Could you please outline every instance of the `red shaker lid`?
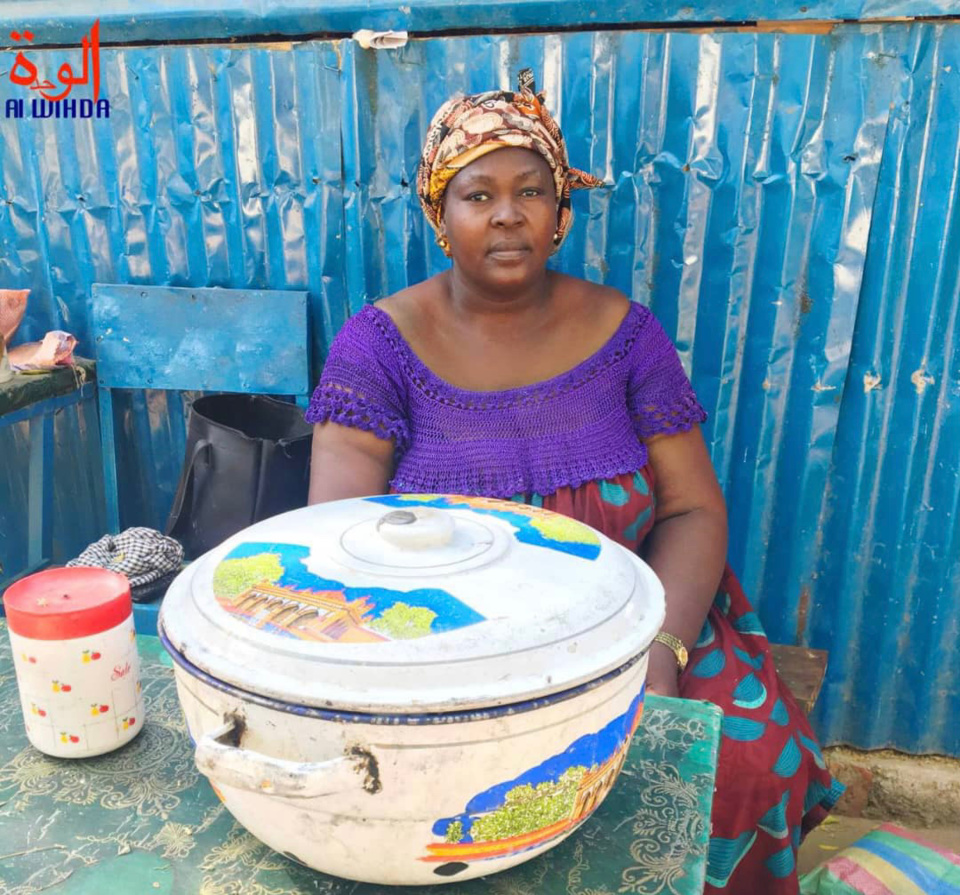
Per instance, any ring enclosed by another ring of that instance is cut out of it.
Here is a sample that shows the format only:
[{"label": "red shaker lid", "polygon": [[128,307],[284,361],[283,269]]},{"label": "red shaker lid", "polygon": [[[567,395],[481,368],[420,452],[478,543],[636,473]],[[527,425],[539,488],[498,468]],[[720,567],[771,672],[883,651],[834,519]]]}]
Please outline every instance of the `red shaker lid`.
[{"label": "red shaker lid", "polygon": [[67,567],[41,571],[17,581],[4,592],[3,601],[10,630],[23,637],[44,640],[72,639],[94,634],[113,628],[131,615],[132,607],[129,581],[124,575],[101,568],[89,567]]}]

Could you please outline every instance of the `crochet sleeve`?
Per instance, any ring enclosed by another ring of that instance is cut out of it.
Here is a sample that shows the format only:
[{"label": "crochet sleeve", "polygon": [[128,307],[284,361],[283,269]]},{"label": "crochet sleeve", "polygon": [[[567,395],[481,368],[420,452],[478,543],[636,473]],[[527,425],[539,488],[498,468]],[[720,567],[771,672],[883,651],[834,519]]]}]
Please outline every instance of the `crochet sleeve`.
[{"label": "crochet sleeve", "polygon": [[645,309],[645,320],[633,349],[634,363],[631,370],[628,388],[628,405],[637,435],[643,440],[657,435],[684,432],[707,419],[707,414],[699,403],[688,378],[684,371],[674,344],[652,313]]},{"label": "crochet sleeve", "polygon": [[333,341],[319,383],[312,396],[304,418],[311,423],[331,422],[370,432],[380,438],[394,441],[398,452],[405,451],[409,443],[405,388],[391,347],[386,341],[371,312],[364,308],[345,323]]}]

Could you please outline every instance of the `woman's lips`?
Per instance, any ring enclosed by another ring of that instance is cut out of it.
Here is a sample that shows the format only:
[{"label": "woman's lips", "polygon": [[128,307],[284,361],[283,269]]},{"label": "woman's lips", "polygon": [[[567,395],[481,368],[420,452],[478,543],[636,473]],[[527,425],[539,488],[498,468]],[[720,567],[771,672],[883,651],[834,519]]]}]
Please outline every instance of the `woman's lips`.
[{"label": "woman's lips", "polygon": [[523,245],[507,244],[493,246],[489,251],[488,255],[498,261],[516,261],[525,258],[529,253],[529,248]]}]

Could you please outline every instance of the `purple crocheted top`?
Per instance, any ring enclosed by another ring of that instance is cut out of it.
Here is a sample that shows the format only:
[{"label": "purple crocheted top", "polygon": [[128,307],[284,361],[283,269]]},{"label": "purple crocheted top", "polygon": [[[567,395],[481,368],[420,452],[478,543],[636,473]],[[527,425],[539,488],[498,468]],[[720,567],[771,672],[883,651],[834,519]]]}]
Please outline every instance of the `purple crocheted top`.
[{"label": "purple crocheted top", "polygon": [[390,485],[395,491],[417,493],[453,493],[499,497],[536,493],[542,495],[641,469],[648,459],[643,439],[657,434],[682,432],[707,419],[679,362],[674,345],[647,307],[634,303],[613,336],[593,355],[559,376],[527,386],[492,392],[467,391],[448,384],[427,368],[406,342],[388,314],[370,304],[347,321],[335,339],[306,414],[308,423],[331,421],[395,440],[395,473]]}]

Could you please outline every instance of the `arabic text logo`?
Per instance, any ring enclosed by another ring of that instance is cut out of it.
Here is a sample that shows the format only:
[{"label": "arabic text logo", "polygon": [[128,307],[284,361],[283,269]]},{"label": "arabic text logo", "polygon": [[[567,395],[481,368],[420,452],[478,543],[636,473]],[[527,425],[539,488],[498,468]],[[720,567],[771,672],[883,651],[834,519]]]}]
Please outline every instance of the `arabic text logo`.
[{"label": "arabic text logo", "polygon": [[[39,94],[30,99],[29,107],[32,118],[108,118],[110,113],[109,100],[100,97],[99,19],[82,39],[82,76],[75,75],[70,62],[63,62],[56,75],[58,85],[41,77],[35,64],[25,56],[23,50],[18,50],[13,67],[10,72],[10,81],[14,84]],[[6,101],[4,110],[6,118],[24,118],[28,107],[24,98],[11,98]],[[92,98],[66,99],[75,86],[92,84]],[[10,32],[11,39],[16,43],[31,43],[34,39],[34,34],[28,30]]]}]

